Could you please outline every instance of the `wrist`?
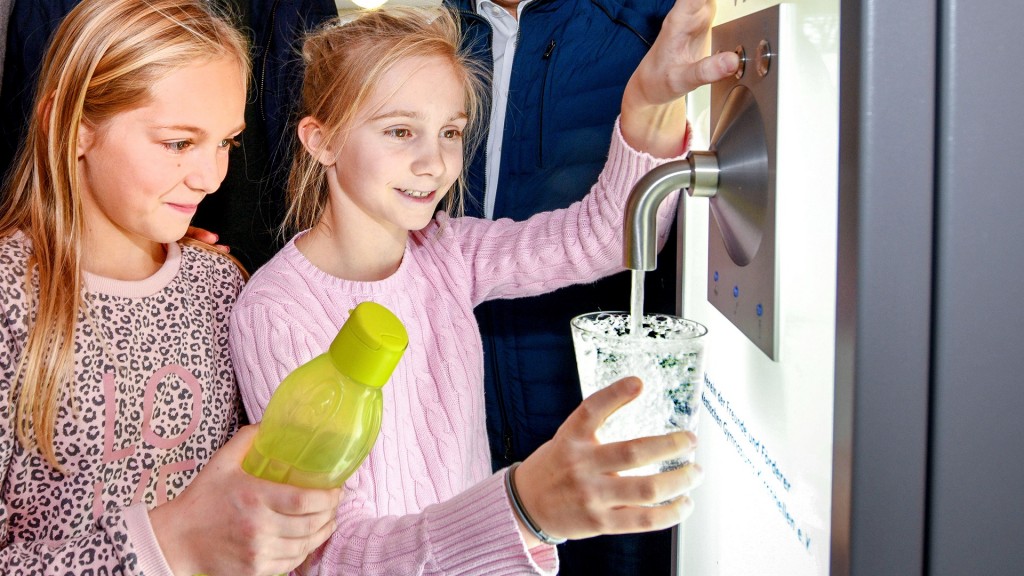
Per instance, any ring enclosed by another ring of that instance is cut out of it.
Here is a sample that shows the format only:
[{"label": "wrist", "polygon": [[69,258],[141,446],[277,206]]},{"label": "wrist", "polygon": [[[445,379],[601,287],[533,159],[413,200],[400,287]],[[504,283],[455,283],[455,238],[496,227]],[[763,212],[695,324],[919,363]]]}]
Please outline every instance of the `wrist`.
[{"label": "wrist", "polygon": [[188,576],[203,572],[199,568],[192,564],[187,545],[189,540],[183,529],[183,524],[181,516],[176,517],[169,502],[151,509],[148,513],[149,520],[153,533],[164,559],[167,565],[175,576]]},{"label": "wrist", "polygon": [[522,502],[516,486],[515,475],[520,463],[516,462],[506,470],[504,481],[507,495],[514,514],[522,530],[525,529],[524,534],[537,541],[549,545],[557,545],[566,542],[566,538],[557,538],[546,533],[529,514]]},{"label": "wrist", "polygon": [[628,85],[622,100],[620,119],[620,128],[624,139],[633,149],[647,153],[657,158],[676,158],[684,151],[681,145],[685,137],[687,121],[685,97],[680,97],[666,102],[656,103],[643,95],[643,91],[637,87]]}]

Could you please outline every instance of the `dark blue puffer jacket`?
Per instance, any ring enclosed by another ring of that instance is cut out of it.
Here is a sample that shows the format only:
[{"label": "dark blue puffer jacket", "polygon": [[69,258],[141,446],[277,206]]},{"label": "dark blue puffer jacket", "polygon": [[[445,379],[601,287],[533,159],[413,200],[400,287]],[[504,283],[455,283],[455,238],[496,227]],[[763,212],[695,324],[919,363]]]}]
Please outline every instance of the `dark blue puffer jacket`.
[{"label": "dark blue puffer jacket", "polygon": [[[304,35],[338,14],[333,0],[251,0],[250,5],[250,25],[253,36],[253,70],[257,93],[256,102],[256,114],[265,129],[268,151],[272,159],[268,172],[277,176],[277,184],[282,185],[290,164],[294,113],[300,98],[302,77],[301,42]],[[277,191],[283,197],[283,188]]]},{"label": "dark blue puffer jacket", "polygon": [[[509,94],[494,216],[523,220],[537,212],[564,207],[585,196],[603,166],[625,84],[653,42],[672,3],[666,0],[535,0],[523,8]],[[539,297],[485,302],[475,310],[484,342],[487,424],[494,469],[522,460],[549,439],[581,399],[569,326],[572,316],[594,310],[628,310],[631,282],[628,271],[589,285],[568,287]],[[589,538],[560,545],[561,576],[663,576],[671,574],[672,533],[666,530],[653,533]],[[659,257],[657,270],[646,275],[646,310],[675,313],[675,239],[673,234]],[[476,50],[490,55],[490,26],[473,12],[472,0],[457,0]],[[469,188],[478,201],[466,203],[470,213],[478,215],[483,202],[485,152],[480,150],[469,168]]]},{"label": "dark blue puffer jacket", "polygon": [[[523,9],[509,93],[494,217],[522,220],[538,212],[565,207],[585,195],[603,167],[625,84],[657,35],[663,17],[673,3],[666,1],[624,2],[620,0],[535,0]],[[523,459],[550,437],[581,400],[568,322],[574,315],[595,310],[627,310],[629,305],[630,279],[627,272],[590,285],[576,286],[534,298],[487,302],[477,308],[477,316],[484,339],[488,427],[495,468]],[[670,239],[656,272],[648,275],[647,309],[674,313],[674,239]],[[469,189],[482,195],[466,206],[478,216],[483,201],[485,152],[480,151],[469,169]],[[490,46],[490,28],[483,19],[473,14],[470,0],[461,0],[460,5],[478,42]]]}]

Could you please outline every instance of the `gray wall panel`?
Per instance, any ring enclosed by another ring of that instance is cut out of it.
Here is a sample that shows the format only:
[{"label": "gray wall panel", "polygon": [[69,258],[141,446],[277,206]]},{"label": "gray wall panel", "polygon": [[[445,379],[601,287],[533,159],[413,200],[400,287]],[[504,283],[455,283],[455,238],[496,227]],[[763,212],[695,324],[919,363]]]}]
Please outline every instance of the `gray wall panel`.
[{"label": "gray wall panel", "polygon": [[[1024,79],[1020,67],[1020,29],[1024,19],[1024,3],[1012,1],[982,3],[946,0],[942,13],[939,192],[937,221],[933,425],[929,533],[929,575],[1024,575],[1024,387],[1020,381],[1024,370],[1024,233],[1021,222],[1024,217]],[[1000,56],[1008,46],[1010,57]]]},{"label": "gray wall panel", "polygon": [[924,563],[928,377],[934,173],[935,66],[933,49],[937,32],[937,11],[934,2],[869,0],[841,3],[840,192],[833,523],[832,572],[834,576],[921,575]]}]

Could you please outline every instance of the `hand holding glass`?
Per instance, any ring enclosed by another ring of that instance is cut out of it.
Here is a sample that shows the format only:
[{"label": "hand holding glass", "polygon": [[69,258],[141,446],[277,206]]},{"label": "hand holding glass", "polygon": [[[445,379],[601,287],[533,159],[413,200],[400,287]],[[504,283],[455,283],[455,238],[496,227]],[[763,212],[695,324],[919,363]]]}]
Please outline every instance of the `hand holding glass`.
[{"label": "hand holding glass", "polygon": [[[707,329],[701,324],[675,316],[656,314],[644,316],[641,330],[635,334],[631,332],[631,315],[623,312],[595,312],[578,316],[571,321],[572,333],[583,397],[587,397],[623,377],[636,376],[644,383],[641,395],[612,414],[597,432],[598,441],[605,443],[696,429],[704,371],[703,367],[704,351]],[[681,467],[687,461],[675,459],[626,471],[623,475],[648,475]]]}]

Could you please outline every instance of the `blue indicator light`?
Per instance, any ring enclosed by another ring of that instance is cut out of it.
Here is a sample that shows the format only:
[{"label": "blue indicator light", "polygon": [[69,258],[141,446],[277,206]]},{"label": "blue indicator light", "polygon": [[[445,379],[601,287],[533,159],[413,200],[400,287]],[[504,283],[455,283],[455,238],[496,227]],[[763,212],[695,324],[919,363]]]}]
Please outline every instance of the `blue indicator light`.
[{"label": "blue indicator light", "polygon": [[719,279],[719,272],[717,271],[715,271],[713,275],[713,278],[716,283]]},{"label": "blue indicator light", "polygon": [[734,298],[738,298],[739,294],[739,290],[738,286],[734,286],[733,290],[733,294]]},{"label": "blue indicator light", "polygon": [[762,304],[758,303],[756,307],[756,313],[759,318],[763,315],[763,308]]}]

